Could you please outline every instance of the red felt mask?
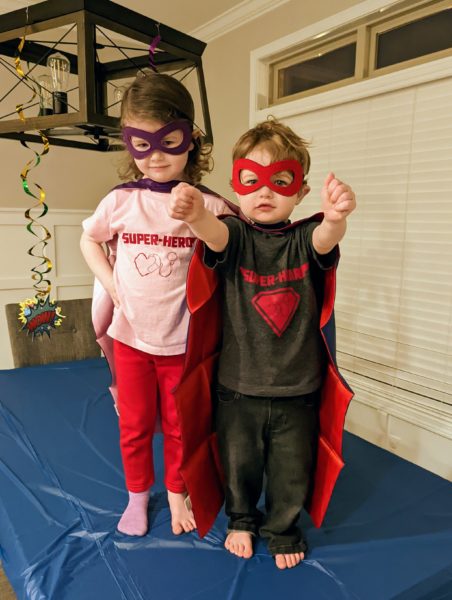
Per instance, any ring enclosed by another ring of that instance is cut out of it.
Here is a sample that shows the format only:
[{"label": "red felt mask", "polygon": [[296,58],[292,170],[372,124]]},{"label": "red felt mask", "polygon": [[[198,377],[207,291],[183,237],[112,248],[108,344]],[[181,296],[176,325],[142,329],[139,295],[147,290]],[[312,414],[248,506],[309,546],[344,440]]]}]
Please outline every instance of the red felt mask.
[{"label": "red felt mask", "polygon": [[[272,163],[268,166],[264,166],[249,159],[245,158],[234,160],[232,179],[232,186],[235,192],[241,195],[247,195],[264,186],[268,186],[272,190],[277,193],[289,197],[299,192],[302,186],[304,173],[301,164],[296,160],[290,159]],[[279,185],[272,180],[273,175],[286,171],[292,174],[293,178],[292,182],[288,185]],[[256,175],[256,182],[249,185],[241,183],[240,174],[244,169]]]}]

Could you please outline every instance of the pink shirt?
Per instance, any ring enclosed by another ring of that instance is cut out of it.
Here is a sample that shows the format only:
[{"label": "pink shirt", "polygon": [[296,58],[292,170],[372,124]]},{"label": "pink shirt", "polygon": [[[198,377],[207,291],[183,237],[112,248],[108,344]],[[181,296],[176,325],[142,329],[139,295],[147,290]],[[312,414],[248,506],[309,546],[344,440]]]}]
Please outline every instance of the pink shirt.
[{"label": "pink shirt", "polygon": [[[189,318],[186,302],[186,279],[189,262],[193,253],[196,239],[189,227],[183,222],[170,218],[167,212],[168,194],[144,189],[114,189],[101,201],[94,214],[83,222],[83,228],[91,238],[100,243],[109,243],[117,236],[116,261],[114,267],[114,279],[121,306],[114,310],[112,321],[107,330],[109,336],[135,348],[157,355],[174,355],[185,353]],[[223,200],[212,195],[204,194],[205,205],[216,215],[231,212]]]}]

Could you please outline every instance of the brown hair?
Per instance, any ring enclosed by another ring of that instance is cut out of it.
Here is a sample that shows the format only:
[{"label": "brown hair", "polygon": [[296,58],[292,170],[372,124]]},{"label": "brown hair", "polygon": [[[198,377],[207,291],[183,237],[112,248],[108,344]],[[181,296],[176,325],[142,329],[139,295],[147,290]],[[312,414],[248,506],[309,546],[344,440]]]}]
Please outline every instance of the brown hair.
[{"label": "brown hair", "polygon": [[234,161],[240,158],[245,158],[252,150],[258,146],[263,146],[270,154],[274,162],[287,159],[294,159],[300,162],[303,168],[305,178],[309,171],[310,165],[310,156],[308,150],[308,142],[303,139],[299,136],[290,128],[273,117],[269,117],[266,121],[260,123],[243,134],[236,143],[233,148],[232,157]]},{"label": "brown hair", "polygon": [[[124,93],[121,106],[121,127],[128,118],[158,120],[165,124],[177,119],[187,119],[193,127],[194,121],[194,105],[192,97],[186,88],[175,78],[165,74],[155,73],[147,69],[140,72]],[[203,175],[212,170],[212,160],[211,156],[212,148],[210,144],[203,144],[200,130],[196,129],[193,132],[193,140],[194,148],[189,151],[188,160],[184,172],[189,183],[195,184],[199,183]],[[128,152],[119,167],[118,172],[121,179],[138,179],[142,177],[142,173],[138,169],[132,156]]]}]

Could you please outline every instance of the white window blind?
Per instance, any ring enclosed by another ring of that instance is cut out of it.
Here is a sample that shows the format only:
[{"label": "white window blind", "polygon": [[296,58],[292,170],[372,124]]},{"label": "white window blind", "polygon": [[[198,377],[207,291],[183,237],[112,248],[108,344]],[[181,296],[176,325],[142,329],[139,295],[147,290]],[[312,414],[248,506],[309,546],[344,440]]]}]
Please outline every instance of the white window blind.
[{"label": "white window blind", "polygon": [[334,170],[338,177],[351,184],[357,193],[358,209],[349,220],[348,233],[341,244],[342,257],[338,274],[336,310],[338,361],[342,372],[363,378],[380,389],[387,387],[407,398],[432,406],[439,402],[452,407],[452,118],[452,77],[309,113],[286,120],[299,134],[311,141],[312,168],[309,180],[314,192],[301,204],[299,217],[319,210],[319,191],[327,171]]}]

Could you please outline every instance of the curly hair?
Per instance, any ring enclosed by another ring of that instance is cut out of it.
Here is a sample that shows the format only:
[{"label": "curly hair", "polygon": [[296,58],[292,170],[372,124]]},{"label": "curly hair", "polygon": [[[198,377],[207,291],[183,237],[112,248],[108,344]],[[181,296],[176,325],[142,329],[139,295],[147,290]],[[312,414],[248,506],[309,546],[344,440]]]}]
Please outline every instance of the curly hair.
[{"label": "curly hair", "polygon": [[[128,118],[140,120],[158,120],[165,124],[177,119],[187,119],[193,127],[194,121],[194,105],[192,97],[186,88],[175,78],[165,74],[155,73],[148,69],[139,72],[136,78],[124,92],[121,107],[121,127],[126,122]],[[194,148],[189,151],[187,164],[184,171],[187,181],[192,184],[200,183],[203,175],[212,170],[212,145],[203,143],[200,129],[193,129],[193,140]],[[118,173],[121,179],[128,180],[136,180],[142,177],[142,173],[137,167],[133,158],[130,154],[126,153],[118,168]]]},{"label": "curly hair", "polygon": [[293,130],[276,119],[270,116],[267,120],[260,123],[243,134],[236,143],[233,148],[232,155],[233,161],[240,158],[244,158],[256,147],[261,146],[265,148],[270,154],[274,162],[287,159],[294,159],[300,162],[303,168],[304,176],[308,174],[310,166],[310,157],[308,149],[308,142],[296,134]]}]

